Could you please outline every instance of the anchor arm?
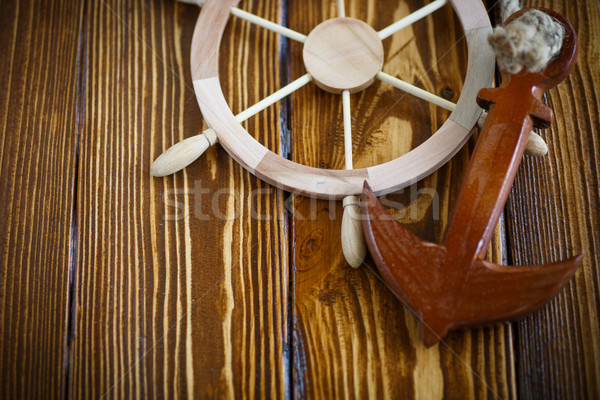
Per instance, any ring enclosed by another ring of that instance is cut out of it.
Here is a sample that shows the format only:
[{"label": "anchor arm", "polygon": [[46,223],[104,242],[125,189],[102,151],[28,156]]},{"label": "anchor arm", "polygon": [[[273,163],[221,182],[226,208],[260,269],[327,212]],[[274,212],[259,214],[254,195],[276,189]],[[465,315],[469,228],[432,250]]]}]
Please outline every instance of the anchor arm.
[{"label": "anchor arm", "polygon": [[[469,285],[465,287],[455,313],[455,328],[466,326],[473,326],[517,319],[539,308],[556,295],[571,278],[584,259],[581,254],[573,258],[545,265],[519,267],[497,265],[484,260],[475,261],[469,276]],[[480,306],[483,301],[485,307]]]},{"label": "anchor arm", "polygon": [[[444,259],[445,250],[442,246],[424,241],[404,228],[401,224],[394,220],[377,199],[367,182],[365,182],[361,201],[361,211],[363,215],[363,229],[365,233],[365,238],[372,256],[376,261],[379,272],[395,294],[411,309],[419,309],[428,308],[428,305],[421,301],[424,297],[434,296],[437,285],[433,284],[437,279],[438,270]],[[380,240],[385,237],[394,238],[394,240]],[[428,291],[428,296],[421,295]],[[405,265],[409,268],[401,268]]]}]

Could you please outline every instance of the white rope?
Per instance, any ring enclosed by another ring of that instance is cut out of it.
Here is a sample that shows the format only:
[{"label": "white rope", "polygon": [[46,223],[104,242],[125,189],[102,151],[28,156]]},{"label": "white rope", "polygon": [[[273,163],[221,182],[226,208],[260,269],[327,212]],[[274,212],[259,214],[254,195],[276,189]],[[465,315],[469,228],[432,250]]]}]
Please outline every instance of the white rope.
[{"label": "white rope", "polygon": [[[504,27],[496,27],[493,33],[489,35],[488,40],[496,55],[498,64],[501,69],[513,74],[519,73],[524,67],[531,72],[538,72],[544,69],[553,58],[560,53],[565,32],[563,25],[547,14],[538,10],[530,10]],[[519,2],[515,0],[502,0],[502,18],[507,18],[519,9]]]},{"label": "white rope", "polygon": [[520,10],[521,8],[520,4],[520,0],[502,0],[500,4],[502,22],[504,22],[514,13]]}]

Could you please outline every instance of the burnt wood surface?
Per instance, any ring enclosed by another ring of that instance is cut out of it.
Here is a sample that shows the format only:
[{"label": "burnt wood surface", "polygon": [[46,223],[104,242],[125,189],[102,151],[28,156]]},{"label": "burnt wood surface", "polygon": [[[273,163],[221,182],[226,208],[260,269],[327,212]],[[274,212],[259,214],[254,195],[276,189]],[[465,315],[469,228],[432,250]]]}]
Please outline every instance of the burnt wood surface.
[{"label": "burnt wood surface", "polygon": [[77,149],[82,122],[81,77],[81,33],[85,9],[82,4],[63,1],[50,1],[39,3],[33,1],[9,2],[3,1],[0,7],[0,195],[0,398],[22,398],[61,397],[65,393],[69,366],[70,301],[75,292],[73,285],[77,235],[75,212]]},{"label": "burnt wood surface", "polygon": [[544,0],[546,1],[524,1],[525,5],[542,6],[555,10],[569,19],[577,31],[579,46],[578,61],[573,71],[562,84],[547,93],[547,103],[554,112],[555,118],[553,125],[542,133],[550,148],[548,155],[542,158],[525,157],[517,176],[506,210],[506,235],[508,247],[508,263],[515,265],[542,264],[557,261],[581,252],[585,255],[582,265],[566,288],[546,307],[515,324],[515,350],[519,392],[522,398],[564,399],[569,398],[600,398],[600,204],[599,177],[600,131],[600,53],[596,44],[600,39],[600,4],[596,1],[569,2]]},{"label": "burnt wood surface", "polygon": [[[199,8],[169,0],[42,1],[0,1],[0,351],[0,398],[188,397],[309,398],[600,398],[599,160],[600,12],[597,1],[526,0],[526,5],[548,7],[566,16],[577,30],[580,48],[578,65],[564,83],[547,93],[546,100],[556,115],[553,126],[542,133],[551,150],[543,159],[525,156],[487,258],[497,264],[528,265],[557,261],[584,251],[585,261],[570,284],[548,306],[516,323],[450,333],[443,343],[426,350],[419,337],[417,320],[386,288],[368,259],[358,271],[346,266],[340,247],[341,203],[313,200],[279,191],[247,173],[217,145],[183,172],[159,179],[149,176],[150,162],[168,146],[205,129],[192,88],[189,66],[190,43]],[[341,100],[310,85],[244,124],[268,149],[313,167],[343,168],[343,134]],[[239,112],[304,73],[300,45],[234,18],[225,33],[220,55],[220,75],[224,93],[233,111]],[[360,167],[390,160],[422,142],[446,120],[447,112],[378,83],[352,98],[355,166]],[[455,102],[459,96],[467,61],[460,27],[449,5],[385,41],[386,71]],[[474,144],[474,139],[443,168],[413,186],[382,199],[394,217],[423,239],[439,242]],[[335,0],[242,0],[239,7],[304,33],[335,13]],[[345,12],[379,29],[425,4],[421,1],[347,0]]]}]

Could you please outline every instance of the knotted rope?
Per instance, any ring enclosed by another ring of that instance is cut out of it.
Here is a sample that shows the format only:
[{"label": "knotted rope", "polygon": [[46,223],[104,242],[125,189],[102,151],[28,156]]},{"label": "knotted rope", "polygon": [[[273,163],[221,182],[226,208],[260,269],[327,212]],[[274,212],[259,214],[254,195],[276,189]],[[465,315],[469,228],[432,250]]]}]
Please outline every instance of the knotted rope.
[{"label": "knotted rope", "polygon": [[[500,26],[495,28],[493,33],[489,35],[488,40],[497,57],[497,61],[500,68],[512,74],[517,74],[523,67],[532,72],[537,72],[545,68],[554,57],[560,53],[565,33],[564,27],[552,17],[538,10],[531,10],[504,27]],[[516,11],[520,9],[519,0],[503,0],[501,4],[502,8],[502,17],[504,21]]]}]

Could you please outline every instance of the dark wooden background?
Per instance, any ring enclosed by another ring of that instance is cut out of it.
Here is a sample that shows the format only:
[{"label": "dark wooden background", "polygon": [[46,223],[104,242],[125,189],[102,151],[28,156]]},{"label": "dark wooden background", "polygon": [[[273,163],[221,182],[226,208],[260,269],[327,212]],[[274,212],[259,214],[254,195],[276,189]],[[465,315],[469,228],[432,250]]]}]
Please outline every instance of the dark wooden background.
[{"label": "dark wooden background", "polygon": [[[546,96],[557,120],[543,135],[551,149],[545,158],[525,157],[490,251],[491,259],[513,265],[547,263],[584,251],[587,257],[573,280],[548,306],[519,322],[451,333],[442,345],[426,350],[420,342],[416,320],[391,294],[373,272],[370,259],[357,271],[346,266],[340,248],[341,205],[284,194],[251,176],[216,145],[186,171],[158,180],[149,175],[150,162],[166,147],[203,129],[203,120],[195,101],[188,64],[197,7],[165,0],[31,1],[0,0],[0,394],[2,398],[264,397],[469,399],[473,398],[600,399],[600,222],[599,203],[600,1],[532,0],[526,4],[551,8],[565,15],[577,29],[580,43],[579,63],[568,79]],[[267,147],[303,164],[336,169],[344,166],[340,99],[309,86],[249,121],[246,126]],[[355,165],[364,166],[394,158],[425,140],[448,116],[445,112],[378,83],[352,99]],[[221,51],[221,82],[232,109],[238,112],[303,73],[300,46],[240,20],[231,20]],[[386,71],[456,102],[466,67],[464,41],[450,5],[385,41]],[[417,185],[385,198],[396,217],[424,238],[439,239],[474,140],[449,163]],[[305,33],[335,13],[334,0],[243,0],[240,7]],[[379,29],[423,5],[421,0],[392,1],[348,0],[347,13]]]}]

